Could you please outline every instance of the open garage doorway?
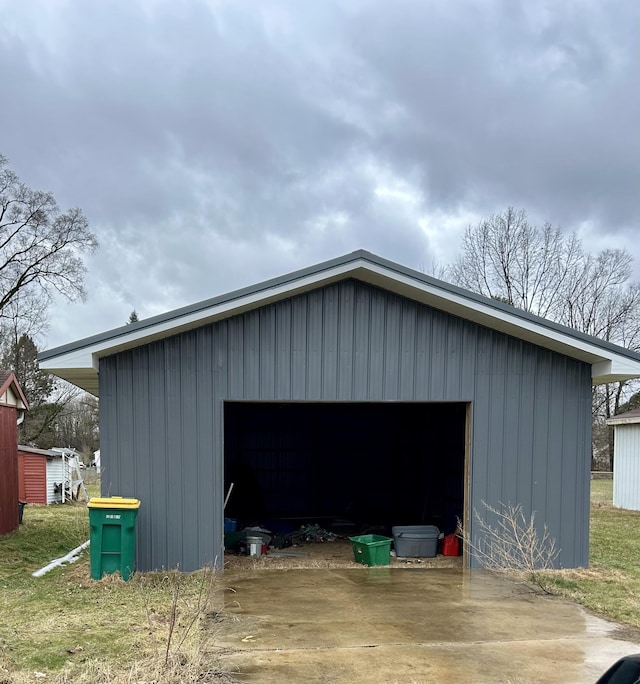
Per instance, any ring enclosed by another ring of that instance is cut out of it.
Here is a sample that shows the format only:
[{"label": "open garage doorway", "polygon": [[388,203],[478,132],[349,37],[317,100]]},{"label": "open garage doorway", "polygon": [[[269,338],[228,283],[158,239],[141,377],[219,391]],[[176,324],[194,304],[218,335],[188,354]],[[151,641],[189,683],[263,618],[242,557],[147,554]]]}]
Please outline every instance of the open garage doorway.
[{"label": "open garage doorway", "polygon": [[224,406],[225,492],[234,484],[224,515],[237,519],[240,525],[273,526],[284,520],[296,525],[312,522],[327,528],[346,528],[356,533],[375,530],[389,535],[392,526],[433,524],[446,534],[455,530],[457,518],[464,519],[466,482],[468,403],[384,402],[227,402]]}]

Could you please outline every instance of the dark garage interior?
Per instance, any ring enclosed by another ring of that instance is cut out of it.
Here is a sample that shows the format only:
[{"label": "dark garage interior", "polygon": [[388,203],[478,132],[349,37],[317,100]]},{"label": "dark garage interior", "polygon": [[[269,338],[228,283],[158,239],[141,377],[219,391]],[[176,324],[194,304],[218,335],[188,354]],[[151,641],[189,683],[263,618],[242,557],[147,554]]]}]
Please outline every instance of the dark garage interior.
[{"label": "dark garage interior", "polygon": [[224,513],[245,525],[273,526],[286,520],[291,526],[312,522],[331,529],[343,526],[353,530],[389,533],[392,526],[433,524],[446,533],[455,531],[456,517],[463,517],[464,503],[466,403],[388,402],[384,403],[346,402],[229,402],[224,404],[225,492],[234,484]]}]

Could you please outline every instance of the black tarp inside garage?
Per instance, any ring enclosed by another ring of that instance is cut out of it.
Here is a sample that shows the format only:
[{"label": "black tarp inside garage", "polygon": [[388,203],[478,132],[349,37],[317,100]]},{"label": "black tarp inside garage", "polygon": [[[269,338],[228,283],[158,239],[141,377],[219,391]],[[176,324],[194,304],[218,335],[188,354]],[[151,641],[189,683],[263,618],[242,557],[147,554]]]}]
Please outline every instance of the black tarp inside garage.
[{"label": "black tarp inside garage", "polygon": [[244,524],[263,524],[267,521],[280,518],[320,522],[334,519],[349,520],[362,525],[389,529],[392,525],[435,524],[447,533],[454,530],[457,516],[462,518],[464,506],[465,442],[466,403],[389,403],[225,402],[225,492],[234,484],[225,515],[236,518]]}]

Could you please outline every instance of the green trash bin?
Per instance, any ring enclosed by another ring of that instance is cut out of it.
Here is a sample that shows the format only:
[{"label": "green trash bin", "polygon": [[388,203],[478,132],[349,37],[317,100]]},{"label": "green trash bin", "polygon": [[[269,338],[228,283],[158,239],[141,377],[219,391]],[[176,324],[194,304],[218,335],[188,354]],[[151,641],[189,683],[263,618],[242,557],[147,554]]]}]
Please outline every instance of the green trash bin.
[{"label": "green trash bin", "polygon": [[88,503],[90,523],[90,575],[92,579],[98,580],[105,574],[119,572],[123,580],[128,580],[134,569],[136,536],[135,531],[136,520],[140,503],[138,499],[114,496],[112,497],[92,498]]}]

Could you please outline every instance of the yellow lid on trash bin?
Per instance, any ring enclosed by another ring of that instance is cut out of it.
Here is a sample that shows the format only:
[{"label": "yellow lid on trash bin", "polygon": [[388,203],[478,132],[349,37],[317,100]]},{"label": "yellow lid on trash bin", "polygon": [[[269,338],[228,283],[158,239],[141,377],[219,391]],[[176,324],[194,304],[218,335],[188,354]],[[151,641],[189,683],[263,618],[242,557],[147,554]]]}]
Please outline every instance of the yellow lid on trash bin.
[{"label": "yellow lid on trash bin", "polygon": [[118,496],[114,496],[110,497],[94,497],[90,499],[87,505],[90,508],[100,508],[123,509],[135,509],[139,508],[141,503],[140,500],[133,498],[126,498]]}]

